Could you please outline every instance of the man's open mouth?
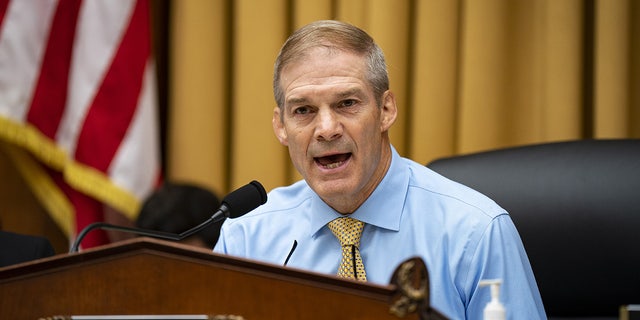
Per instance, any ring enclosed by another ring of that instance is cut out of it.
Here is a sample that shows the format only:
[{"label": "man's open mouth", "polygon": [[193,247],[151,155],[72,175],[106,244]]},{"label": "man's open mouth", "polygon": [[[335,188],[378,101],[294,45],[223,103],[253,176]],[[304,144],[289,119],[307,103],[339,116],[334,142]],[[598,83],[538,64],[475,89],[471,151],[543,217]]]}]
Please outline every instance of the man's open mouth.
[{"label": "man's open mouth", "polygon": [[341,165],[351,157],[351,153],[345,153],[343,154],[337,154],[329,156],[322,157],[318,157],[314,158],[315,162],[325,169],[332,169],[340,167]]}]

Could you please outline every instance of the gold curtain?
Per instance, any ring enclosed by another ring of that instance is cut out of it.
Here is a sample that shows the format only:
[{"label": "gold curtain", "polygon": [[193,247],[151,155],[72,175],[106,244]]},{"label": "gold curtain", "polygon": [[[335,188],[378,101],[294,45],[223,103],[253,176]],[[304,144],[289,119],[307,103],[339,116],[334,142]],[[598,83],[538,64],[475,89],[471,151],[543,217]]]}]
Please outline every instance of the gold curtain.
[{"label": "gold curtain", "polygon": [[254,179],[263,183],[268,190],[301,178],[290,165],[287,151],[274,137],[271,125],[272,110],[275,105],[271,87],[273,63],[282,43],[293,30],[313,20],[338,19],[360,26],[373,36],[386,54],[392,89],[396,95],[401,115],[391,131],[392,142],[402,155],[424,164],[439,157],[531,143],[590,138],[640,138],[640,0],[534,0],[528,1],[484,0],[189,0],[170,2],[169,90],[167,140],[167,179],[197,182],[223,194]]}]

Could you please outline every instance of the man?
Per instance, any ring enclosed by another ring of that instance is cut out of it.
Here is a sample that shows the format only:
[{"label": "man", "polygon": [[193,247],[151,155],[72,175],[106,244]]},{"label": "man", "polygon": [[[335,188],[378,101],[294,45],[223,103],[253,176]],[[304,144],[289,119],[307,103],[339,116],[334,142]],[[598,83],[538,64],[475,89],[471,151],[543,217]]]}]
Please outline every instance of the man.
[{"label": "man", "polygon": [[[144,229],[160,231],[179,234],[207,220],[220,206],[220,201],[216,194],[205,188],[195,184],[172,182],[166,182],[145,199],[135,223],[136,227]],[[195,234],[180,241],[180,243],[212,249],[218,239],[221,222],[217,222],[203,229]]]},{"label": "man", "polygon": [[[483,309],[490,299],[490,289],[479,287],[479,280],[502,278],[501,299],[507,310],[508,318],[533,319],[546,318],[535,280],[519,236],[508,214],[494,202],[473,190],[444,178],[420,164],[401,157],[391,145],[388,131],[398,115],[395,99],[389,88],[387,72],[382,51],[365,32],[353,26],[335,21],[318,21],[296,31],[284,44],[276,61],[273,86],[277,106],[274,110],[272,122],[276,137],[288,148],[293,164],[305,179],[290,186],[273,189],[269,194],[268,202],[245,216],[225,222],[215,252],[281,264],[319,272],[340,275],[387,285],[395,268],[410,257],[419,256],[425,261],[430,273],[431,306],[453,319],[482,319]],[[342,247],[332,222],[347,216],[365,223],[360,240]],[[295,241],[297,247],[291,252]]]}]

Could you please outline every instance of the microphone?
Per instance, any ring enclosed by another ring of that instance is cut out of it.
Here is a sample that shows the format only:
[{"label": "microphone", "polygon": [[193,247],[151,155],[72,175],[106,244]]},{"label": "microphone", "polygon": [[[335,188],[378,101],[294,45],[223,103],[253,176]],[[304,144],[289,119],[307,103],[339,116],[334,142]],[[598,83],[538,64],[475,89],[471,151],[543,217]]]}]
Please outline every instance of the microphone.
[{"label": "microphone", "polygon": [[223,199],[220,207],[209,219],[195,227],[179,234],[170,233],[161,231],[152,230],[114,225],[102,222],[92,223],[83,229],[78,236],[71,247],[69,253],[77,252],[82,239],[91,231],[95,229],[112,230],[125,232],[145,236],[170,240],[181,240],[198,232],[210,225],[226,218],[236,218],[245,214],[263,204],[267,202],[267,195],[265,189],[259,182],[254,180],[230,193]]}]

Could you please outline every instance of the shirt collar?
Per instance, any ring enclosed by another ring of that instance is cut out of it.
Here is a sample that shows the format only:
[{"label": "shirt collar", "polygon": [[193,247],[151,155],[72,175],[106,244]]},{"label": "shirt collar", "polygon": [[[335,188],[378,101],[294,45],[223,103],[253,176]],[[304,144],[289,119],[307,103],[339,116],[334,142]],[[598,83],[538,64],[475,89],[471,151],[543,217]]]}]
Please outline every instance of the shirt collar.
[{"label": "shirt collar", "polygon": [[[409,174],[409,169],[402,165],[402,159],[393,146],[391,146],[392,156],[390,167],[383,179],[371,195],[350,217],[360,220],[368,224],[395,231],[399,230],[401,215],[405,200],[408,188]],[[329,222],[339,217],[343,216],[329,206],[314,192],[312,192],[311,211],[311,236],[317,232]]]}]

